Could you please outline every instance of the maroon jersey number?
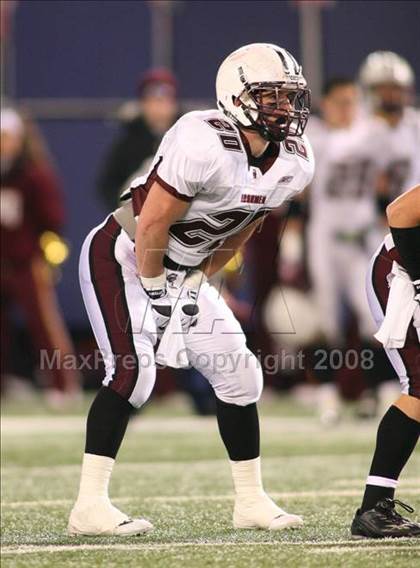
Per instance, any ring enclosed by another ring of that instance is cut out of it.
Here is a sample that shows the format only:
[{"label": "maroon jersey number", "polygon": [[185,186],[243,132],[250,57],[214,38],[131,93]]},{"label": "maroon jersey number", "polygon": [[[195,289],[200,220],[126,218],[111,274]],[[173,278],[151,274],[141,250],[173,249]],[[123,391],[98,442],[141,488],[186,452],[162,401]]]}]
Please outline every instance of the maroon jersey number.
[{"label": "maroon jersey number", "polygon": [[212,250],[218,246],[229,236],[236,233],[255,221],[268,213],[270,209],[264,208],[256,212],[242,209],[236,209],[210,214],[205,217],[177,222],[170,227],[170,235],[187,248],[191,248],[202,247],[200,251],[207,251]]},{"label": "maroon jersey number", "polygon": [[205,121],[205,122],[218,131],[218,135],[220,140],[222,144],[225,149],[231,151],[242,152],[242,149],[240,141],[236,134],[231,134],[236,132],[232,125],[228,122],[222,119],[210,119]]},{"label": "maroon jersey number", "polygon": [[283,143],[285,149],[288,153],[295,154],[301,157],[306,160],[309,160],[307,149],[302,139],[298,138],[288,138]]}]

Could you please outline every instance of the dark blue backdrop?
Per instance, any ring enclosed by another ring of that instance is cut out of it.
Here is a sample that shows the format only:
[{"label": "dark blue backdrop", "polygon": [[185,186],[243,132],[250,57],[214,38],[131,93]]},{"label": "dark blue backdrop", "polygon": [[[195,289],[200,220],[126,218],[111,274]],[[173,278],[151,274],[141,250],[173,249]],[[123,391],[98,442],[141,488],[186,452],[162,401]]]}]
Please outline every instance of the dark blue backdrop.
[{"label": "dark blue backdrop", "polygon": [[[139,1],[20,1],[16,12],[15,33],[16,57],[16,98],[85,97],[133,97],[137,76],[150,64],[150,19],[148,3]],[[283,45],[299,56],[299,23],[297,11],[292,2],[258,1],[187,1],[176,4],[174,39],[174,66],[181,83],[181,95],[189,98],[213,96],[214,77],[218,65],[225,55],[240,45],[257,41],[270,41]],[[94,181],[99,162],[116,131],[116,125],[99,121],[59,120],[43,120],[40,125],[49,145],[64,183],[69,213],[67,235],[72,245],[72,256],[63,269],[63,278],[59,286],[60,299],[67,319],[73,327],[87,324],[77,283],[77,257],[84,235],[106,215],[94,192]],[[375,49],[391,49],[405,56],[420,75],[419,3],[406,1],[378,2],[339,1],[323,11],[323,37],[325,74],[354,74],[365,56]]]}]

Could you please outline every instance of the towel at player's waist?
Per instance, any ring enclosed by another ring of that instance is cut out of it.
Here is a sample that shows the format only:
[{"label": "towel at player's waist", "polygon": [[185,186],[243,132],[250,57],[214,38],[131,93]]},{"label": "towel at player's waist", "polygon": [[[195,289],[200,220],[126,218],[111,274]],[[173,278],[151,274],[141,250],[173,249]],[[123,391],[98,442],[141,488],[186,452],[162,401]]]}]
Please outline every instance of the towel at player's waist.
[{"label": "towel at player's waist", "polygon": [[379,341],[387,348],[402,348],[405,343],[408,328],[418,305],[414,297],[415,294],[413,285],[408,274],[398,263],[393,261],[392,269],[387,278],[390,289],[384,320],[374,337]]}]

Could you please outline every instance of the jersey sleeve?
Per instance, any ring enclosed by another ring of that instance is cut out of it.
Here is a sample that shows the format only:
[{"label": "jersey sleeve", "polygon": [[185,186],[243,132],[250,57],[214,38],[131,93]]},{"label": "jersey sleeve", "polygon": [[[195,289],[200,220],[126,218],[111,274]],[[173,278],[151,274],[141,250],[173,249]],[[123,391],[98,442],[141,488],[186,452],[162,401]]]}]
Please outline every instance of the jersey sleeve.
[{"label": "jersey sleeve", "polygon": [[214,144],[202,122],[185,114],[165,136],[158,151],[159,163],[156,173],[156,181],[167,191],[181,200],[190,201],[204,186],[208,185],[209,181],[215,170],[214,149]]}]

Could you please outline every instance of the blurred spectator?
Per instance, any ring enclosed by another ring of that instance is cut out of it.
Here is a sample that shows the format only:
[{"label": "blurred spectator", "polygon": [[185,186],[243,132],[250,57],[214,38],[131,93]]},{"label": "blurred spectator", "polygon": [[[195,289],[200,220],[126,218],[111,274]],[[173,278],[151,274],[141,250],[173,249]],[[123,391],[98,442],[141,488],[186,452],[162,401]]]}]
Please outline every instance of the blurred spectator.
[{"label": "blurred spectator", "polygon": [[387,127],[383,133],[388,146],[388,162],[383,182],[382,192],[388,203],[400,194],[420,182],[420,111],[412,108],[415,78],[413,70],[407,61],[396,53],[385,51],[378,51],[370,54],[362,65],[360,72],[360,81],[367,94],[372,113],[384,121]]},{"label": "blurred spectator", "polygon": [[138,92],[139,96],[138,114],[123,126],[123,130],[106,155],[98,179],[98,191],[107,208],[111,210],[116,207],[121,191],[133,175],[143,173],[147,170],[163,136],[176,120],[178,111],[176,79],[169,70],[161,69],[155,69],[144,74],[139,84]]},{"label": "blurred spectator", "polygon": [[65,357],[73,354],[72,345],[56,301],[51,268],[43,252],[47,254],[51,262],[59,263],[65,256],[65,246],[58,236],[64,221],[64,211],[61,193],[56,179],[46,159],[42,145],[33,125],[26,124],[18,113],[11,108],[2,108],[1,114],[1,259],[2,377],[8,369],[11,344],[11,312],[16,306],[24,318],[33,346],[37,348],[39,357],[44,354],[52,363],[49,369],[45,369],[46,395],[51,404],[64,401],[66,396],[76,393],[79,388],[79,374],[73,369],[68,369],[70,361],[65,365]]}]

